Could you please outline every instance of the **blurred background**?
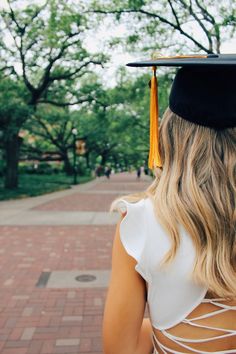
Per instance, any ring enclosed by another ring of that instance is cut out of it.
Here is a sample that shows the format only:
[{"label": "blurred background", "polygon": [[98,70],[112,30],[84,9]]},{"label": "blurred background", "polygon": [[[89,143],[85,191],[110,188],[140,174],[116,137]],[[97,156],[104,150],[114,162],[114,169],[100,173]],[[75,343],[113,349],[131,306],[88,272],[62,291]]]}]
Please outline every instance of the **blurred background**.
[{"label": "blurred background", "polygon": [[[115,172],[137,170],[141,165],[148,174],[146,166],[148,151],[149,82],[152,70],[129,68],[124,65],[131,60],[148,59],[153,55],[170,55],[192,53],[201,54],[236,52],[235,32],[236,28],[236,0],[226,0],[217,2],[209,0],[93,0],[33,0],[1,0],[0,11],[0,200],[35,195],[60,189],[68,188],[73,184],[81,183],[111,171]],[[168,104],[167,99],[173,74],[172,70],[158,69],[160,117]]]}]

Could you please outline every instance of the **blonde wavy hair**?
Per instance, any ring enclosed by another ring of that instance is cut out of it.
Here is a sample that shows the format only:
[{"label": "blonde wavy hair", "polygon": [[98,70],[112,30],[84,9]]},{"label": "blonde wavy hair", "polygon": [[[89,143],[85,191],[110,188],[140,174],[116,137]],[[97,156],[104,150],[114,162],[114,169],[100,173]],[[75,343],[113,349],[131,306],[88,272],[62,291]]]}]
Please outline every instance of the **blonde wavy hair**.
[{"label": "blonde wavy hair", "polygon": [[180,244],[179,225],[183,226],[192,239],[196,250],[196,258],[193,277],[196,281],[208,287],[209,291],[220,297],[227,298],[236,298],[236,244],[235,240],[236,220],[236,128],[231,128],[219,131],[191,123],[176,115],[168,108],[165,113],[160,128],[160,149],[163,167],[155,171],[156,177],[154,181],[144,193],[125,197],[129,202],[135,202],[144,197],[148,197],[152,199],[157,217],[160,222],[170,236],[172,246],[163,260],[163,264],[167,264],[173,260]]}]

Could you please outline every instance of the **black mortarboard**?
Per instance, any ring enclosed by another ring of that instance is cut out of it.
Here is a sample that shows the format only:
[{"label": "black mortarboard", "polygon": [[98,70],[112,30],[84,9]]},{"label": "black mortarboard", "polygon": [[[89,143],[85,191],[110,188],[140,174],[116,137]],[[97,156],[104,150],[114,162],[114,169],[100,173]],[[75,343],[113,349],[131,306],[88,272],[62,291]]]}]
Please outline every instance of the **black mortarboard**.
[{"label": "black mortarboard", "polygon": [[[126,65],[136,67],[153,67],[155,75],[156,66],[181,67],[177,72],[172,87],[169,99],[169,106],[171,110],[182,118],[196,124],[201,125],[218,130],[236,126],[236,54],[212,54],[208,55],[197,55],[166,57],[160,57],[152,60],[129,63]],[[150,131],[150,152],[149,165],[151,168],[155,165],[160,166],[160,158],[153,158],[152,147],[154,140],[158,140],[158,131],[156,137],[151,128]],[[158,126],[152,123],[155,121],[154,115],[158,119],[158,112],[153,115],[153,107],[151,103],[151,125],[156,131]],[[157,87],[153,89],[157,94]],[[156,152],[157,147],[153,148]],[[159,107],[156,102],[155,106]]]}]

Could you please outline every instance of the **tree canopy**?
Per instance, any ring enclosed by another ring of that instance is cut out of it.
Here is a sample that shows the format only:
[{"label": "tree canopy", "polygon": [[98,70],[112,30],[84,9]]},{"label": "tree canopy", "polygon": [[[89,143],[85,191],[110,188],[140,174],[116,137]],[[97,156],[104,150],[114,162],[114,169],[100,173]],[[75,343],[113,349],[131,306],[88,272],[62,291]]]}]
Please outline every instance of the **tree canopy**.
[{"label": "tree canopy", "polygon": [[[83,44],[84,34],[87,29],[87,22],[86,17],[76,10],[72,4],[68,5],[66,1],[52,0],[48,1],[43,5],[31,4],[23,10],[16,5],[20,2],[16,0],[8,0],[9,10],[2,11],[2,17],[1,28],[3,35],[1,53],[5,59],[1,69],[22,78],[26,88],[29,92],[29,104],[34,105],[41,103],[48,103],[62,105],[69,105],[82,102],[88,98],[81,97],[79,92],[78,79],[88,74],[92,65],[101,65],[105,60],[105,56],[100,53],[91,55],[86,49]],[[55,99],[55,90],[60,90],[62,85],[66,92],[65,102]]]}]

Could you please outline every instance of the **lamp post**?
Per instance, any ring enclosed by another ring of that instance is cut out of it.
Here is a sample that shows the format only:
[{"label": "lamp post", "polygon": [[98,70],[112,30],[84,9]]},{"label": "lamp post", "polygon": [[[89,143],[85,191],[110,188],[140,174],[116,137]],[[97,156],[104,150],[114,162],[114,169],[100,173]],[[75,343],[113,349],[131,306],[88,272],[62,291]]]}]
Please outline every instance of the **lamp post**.
[{"label": "lamp post", "polygon": [[76,145],[77,129],[75,128],[72,129],[73,141],[73,184],[76,185],[77,183],[77,176],[76,159]]}]

